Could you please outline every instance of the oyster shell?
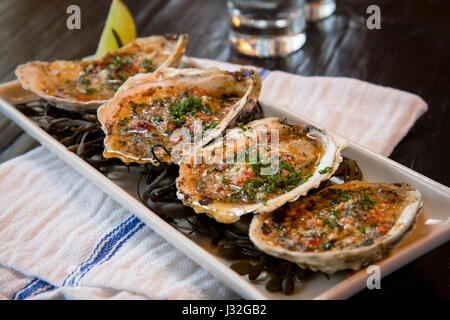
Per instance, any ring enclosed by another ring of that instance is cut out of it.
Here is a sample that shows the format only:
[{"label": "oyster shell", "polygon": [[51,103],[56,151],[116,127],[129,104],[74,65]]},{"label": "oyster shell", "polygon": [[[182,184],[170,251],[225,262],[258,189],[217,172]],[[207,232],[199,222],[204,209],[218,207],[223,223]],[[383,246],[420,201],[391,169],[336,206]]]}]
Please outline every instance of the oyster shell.
[{"label": "oyster shell", "polygon": [[134,162],[141,163],[150,162],[157,166],[160,161],[171,163],[172,159],[171,155],[172,149],[182,142],[188,148],[187,140],[175,133],[182,131],[190,135],[195,129],[203,134],[203,141],[193,141],[198,145],[204,145],[220,135],[229,125],[233,125],[238,116],[242,113],[251,111],[255,105],[261,88],[261,81],[257,72],[249,69],[242,69],[237,72],[228,72],[217,69],[182,69],[164,68],[152,73],[140,74],[128,79],[109,102],[99,108],[97,114],[99,120],[106,135],[104,157],[117,157],[126,163]]},{"label": "oyster shell", "polygon": [[[311,126],[303,126],[288,124],[276,118],[264,118],[230,130],[226,134],[223,141],[217,141],[202,149],[203,163],[195,163],[198,153],[185,154],[180,163],[180,174],[176,181],[178,190],[177,195],[184,204],[192,207],[198,213],[205,213],[222,223],[232,223],[238,221],[242,215],[252,212],[261,213],[271,212],[288,202],[306,194],[310,189],[318,187],[321,182],[329,179],[336,170],[342,160],[340,152],[347,145],[342,139],[332,135],[321,129]],[[279,144],[274,143],[278,134]]]},{"label": "oyster shell", "polygon": [[138,38],[117,50],[109,52],[101,59],[93,60],[66,61],[62,60],[51,62],[34,61],[18,66],[15,72],[17,77],[24,89],[30,90],[42,98],[62,109],[79,112],[93,111],[110,99],[121,84],[130,76],[140,73],[152,72],[158,68],[178,66],[184,53],[188,38],[187,34],[177,36],[152,36],[145,38]]},{"label": "oyster shell", "polygon": [[301,198],[297,201],[271,214],[254,216],[250,225],[249,235],[254,244],[261,250],[271,255],[297,263],[300,267],[318,270],[331,274],[341,270],[350,269],[357,270],[387,255],[394,245],[398,243],[415,224],[416,215],[422,204],[422,197],[420,192],[405,184],[371,183],[356,181],[328,187],[314,194]]}]

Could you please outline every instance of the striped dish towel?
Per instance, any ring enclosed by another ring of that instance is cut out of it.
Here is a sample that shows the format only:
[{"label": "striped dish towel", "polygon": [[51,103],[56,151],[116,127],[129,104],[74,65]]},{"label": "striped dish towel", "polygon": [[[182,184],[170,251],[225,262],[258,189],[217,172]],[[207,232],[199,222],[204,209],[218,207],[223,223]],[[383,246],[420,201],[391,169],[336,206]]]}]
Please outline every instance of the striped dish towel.
[{"label": "striped dish towel", "polygon": [[[239,297],[216,279],[165,241],[136,217],[118,204],[42,146],[34,150],[0,165],[0,298],[10,299],[235,299]],[[386,88],[347,78],[303,77],[281,72],[258,69],[263,80],[262,97],[277,102],[292,111],[348,138],[376,152],[388,155],[420,116],[427,108],[425,102],[417,96],[390,88]],[[187,58],[190,64],[203,68],[215,66],[227,70],[234,70],[240,66],[202,59]]]}]

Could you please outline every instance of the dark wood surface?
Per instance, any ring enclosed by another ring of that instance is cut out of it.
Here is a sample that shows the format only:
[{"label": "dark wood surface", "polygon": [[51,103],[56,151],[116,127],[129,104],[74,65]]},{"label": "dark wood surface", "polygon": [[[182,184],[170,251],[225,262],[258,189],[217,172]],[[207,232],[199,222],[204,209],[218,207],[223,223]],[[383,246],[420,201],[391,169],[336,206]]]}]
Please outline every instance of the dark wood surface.
[{"label": "dark wood surface", "polygon": [[[346,76],[415,93],[422,97],[429,105],[429,111],[421,117],[409,133],[398,145],[390,157],[394,160],[443,184],[450,186],[450,57],[450,1],[444,0],[389,1],[365,0],[338,0],[336,14],[321,22],[308,25],[307,33],[308,39],[303,49],[285,59],[254,59],[238,55],[230,46],[227,39],[228,23],[225,0],[131,0],[125,1],[134,15],[140,36],[173,32],[189,34],[190,38],[187,55],[261,66],[271,69],[279,69],[303,75]],[[0,82],[14,80],[14,68],[19,64],[32,60],[72,59],[86,56],[94,53],[109,7],[109,1],[70,0],[27,1],[1,0],[0,8]],[[450,274],[450,244],[446,243],[383,279],[381,290],[365,290],[355,295],[353,299],[409,298],[413,297],[450,299]],[[0,114],[0,162],[22,153],[38,144]],[[81,30],[67,30],[66,25],[66,7],[72,3],[80,6],[82,23]],[[376,3],[382,10],[381,30],[367,30],[366,25],[366,7]]]}]

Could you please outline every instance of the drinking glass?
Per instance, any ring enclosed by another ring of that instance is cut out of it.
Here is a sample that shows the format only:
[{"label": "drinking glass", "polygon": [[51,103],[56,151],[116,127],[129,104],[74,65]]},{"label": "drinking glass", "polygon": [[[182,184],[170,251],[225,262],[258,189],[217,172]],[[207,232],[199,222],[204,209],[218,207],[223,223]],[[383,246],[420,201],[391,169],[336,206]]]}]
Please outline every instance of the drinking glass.
[{"label": "drinking glass", "polygon": [[323,19],[331,15],[335,12],[336,6],[335,0],[306,0],[305,8],[305,12],[306,20],[310,22],[315,22]]},{"label": "drinking glass", "polygon": [[241,53],[252,56],[261,57],[267,57],[286,56],[300,49],[304,44],[306,40],[306,34],[305,30],[306,26],[304,10],[304,0],[228,0],[228,10],[230,17],[230,30],[229,37],[234,47]]}]

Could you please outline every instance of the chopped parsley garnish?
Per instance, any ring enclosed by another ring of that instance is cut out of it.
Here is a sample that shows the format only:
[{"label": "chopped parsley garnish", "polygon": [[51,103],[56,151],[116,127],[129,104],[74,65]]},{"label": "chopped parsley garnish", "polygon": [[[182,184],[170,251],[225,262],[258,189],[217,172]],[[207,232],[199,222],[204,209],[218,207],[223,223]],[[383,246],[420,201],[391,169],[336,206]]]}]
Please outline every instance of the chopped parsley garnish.
[{"label": "chopped parsley garnish", "polygon": [[96,90],[98,89],[93,88],[85,88],[86,95],[91,95],[99,90]]},{"label": "chopped parsley garnish", "polygon": [[303,184],[309,180],[312,176],[311,172],[310,174],[309,172],[305,177],[300,180],[300,185]]},{"label": "chopped parsley garnish", "polygon": [[127,117],[123,117],[123,118],[117,121],[118,126],[119,125],[123,125],[128,123],[130,119]]},{"label": "chopped parsley garnish", "polygon": [[88,79],[87,79],[83,76],[81,76],[78,80],[77,82],[81,85],[85,86],[89,86],[91,83],[92,82]]},{"label": "chopped parsley garnish", "polygon": [[120,133],[123,133],[128,131],[132,129],[133,128],[129,126],[125,126],[119,129]]},{"label": "chopped parsley garnish", "polygon": [[215,128],[218,124],[218,122],[216,121],[212,121],[214,122],[208,123],[203,121],[204,123],[203,122],[203,127],[204,131]]},{"label": "chopped parsley garnish", "polygon": [[197,184],[197,188],[200,190],[202,190],[206,187],[206,183],[205,181],[201,181]]},{"label": "chopped parsley garnish", "polygon": [[361,233],[366,233],[366,230],[364,226],[360,225],[359,224],[358,229]]},{"label": "chopped parsley garnish", "polygon": [[282,160],[280,163],[280,169],[285,169],[289,171],[293,171],[294,170],[294,166],[290,163]]},{"label": "chopped parsley garnish", "polygon": [[335,241],[331,240],[325,243],[320,244],[318,247],[319,250],[331,250],[333,248],[334,244]]},{"label": "chopped parsley garnish", "polygon": [[368,194],[369,193],[364,193],[363,196],[363,203],[370,209],[372,209],[373,208],[375,203],[376,203],[376,200],[375,199],[371,199]]},{"label": "chopped parsley garnish", "polygon": [[260,199],[259,202],[264,205],[267,205],[267,200],[263,199]]},{"label": "chopped parsley garnish", "polygon": [[294,166],[290,163],[282,160],[280,160],[279,171],[273,175],[262,175],[259,168],[271,166],[271,162],[267,163],[258,162],[254,164],[250,164],[250,166],[256,173],[257,177],[247,182],[236,194],[239,194],[244,200],[247,199],[254,200],[259,197],[258,201],[265,199],[266,195],[276,192],[278,190],[283,193],[288,192],[309,180],[312,175],[311,173],[304,175],[303,169],[296,170]]},{"label": "chopped parsley garnish", "polygon": [[142,63],[142,67],[147,71],[145,72],[152,72],[156,70],[156,66],[153,64],[152,60],[148,59],[144,59]]},{"label": "chopped parsley garnish", "polygon": [[197,112],[201,112],[205,114],[211,114],[211,110],[208,103],[202,103],[202,99],[191,96],[187,96],[187,98],[182,102],[173,104],[168,107],[169,113],[169,122],[174,123],[176,127],[180,127],[184,125],[187,121],[186,116],[190,115],[194,117]]},{"label": "chopped parsley garnish", "polygon": [[[115,56],[113,59],[112,63],[115,67],[120,68],[123,66],[127,66],[133,63],[131,61],[129,58],[125,58],[123,59],[119,56]],[[112,67],[111,64],[106,67],[110,69],[108,69],[109,71]]]},{"label": "chopped parsley garnish", "polygon": [[337,200],[333,202],[333,205],[337,205],[340,203],[350,201],[348,200],[353,199],[354,195],[349,191],[344,191],[337,189],[338,194],[339,196]]},{"label": "chopped parsley garnish", "polygon": [[151,120],[152,123],[158,124],[163,121],[163,118],[161,117],[152,117]]},{"label": "chopped parsley garnish", "polygon": [[331,172],[332,168],[331,167],[327,167],[319,171],[320,174],[326,174]]},{"label": "chopped parsley garnish", "polygon": [[334,216],[335,218],[339,218],[340,216],[340,212],[342,212],[338,209],[333,211],[332,210],[331,215]]},{"label": "chopped parsley garnish", "polygon": [[361,244],[364,246],[369,246],[373,244],[374,243],[372,239],[368,239],[366,240]]}]

